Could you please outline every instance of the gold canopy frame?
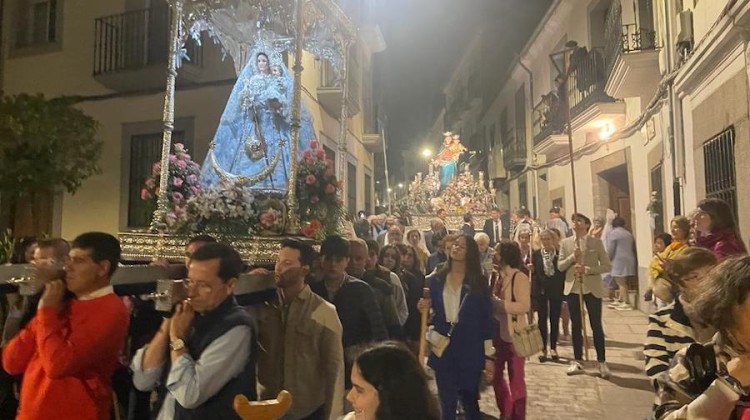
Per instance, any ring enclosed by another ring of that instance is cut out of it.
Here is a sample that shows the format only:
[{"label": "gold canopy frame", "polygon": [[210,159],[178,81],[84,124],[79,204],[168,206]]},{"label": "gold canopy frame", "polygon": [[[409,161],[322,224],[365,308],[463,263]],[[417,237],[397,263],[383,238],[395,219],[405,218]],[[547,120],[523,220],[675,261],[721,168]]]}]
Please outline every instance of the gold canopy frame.
[{"label": "gold canopy frame", "polygon": [[[238,74],[246,61],[248,52],[259,39],[270,41],[279,52],[293,51],[295,57],[293,66],[294,80],[291,119],[291,152],[289,192],[286,200],[288,209],[286,233],[295,236],[300,230],[296,184],[298,165],[298,146],[300,126],[302,85],[301,80],[303,51],[311,52],[316,58],[328,60],[339,75],[338,80],[342,85],[341,110],[338,150],[346,152],[347,88],[348,83],[347,64],[349,46],[357,34],[357,30],[343,11],[333,0],[167,0],[172,10],[170,25],[170,45],[163,113],[163,131],[161,157],[160,185],[167,185],[169,172],[169,158],[174,127],[174,102],[177,71],[184,56],[184,45],[189,35],[196,39],[204,31],[220,43],[225,52],[232,57]],[[161,187],[150,228],[152,233],[165,234],[167,230],[168,198],[166,189]],[[345,153],[340,153],[339,174],[343,182],[346,160]],[[152,252],[158,255],[162,250],[152,248]]]}]

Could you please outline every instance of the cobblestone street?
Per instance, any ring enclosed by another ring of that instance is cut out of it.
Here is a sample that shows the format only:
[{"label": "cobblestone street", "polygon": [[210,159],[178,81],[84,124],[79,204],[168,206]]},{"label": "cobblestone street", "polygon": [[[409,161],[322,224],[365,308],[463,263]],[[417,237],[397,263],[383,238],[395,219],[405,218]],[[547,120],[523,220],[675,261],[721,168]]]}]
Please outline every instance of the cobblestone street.
[{"label": "cobblestone street", "polygon": [[[599,379],[595,361],[584,364],[587,374],[570,377],[566,376],[567,360],[572,357],[572,346],[567,339],[557,346],[562,361],[556,363],[550,362],[540,363],[537,357],[528,360],[526,366],[526,379],[528,394],[527,419],[585,419],[644,420],[650,415],[653,400],[653,394],[643,368],[642,346],[647,328],[647,315],[640,311],[618,311],[604,307],[603,313],[607,358],[613,376],[608,380]],[[499,419],[499,413],[492,388],[488,386],[482,391],[481,409],[487,419]],[[592,341],[589,337],[591,345],[589,356],[591,360],[597,359]]]}]

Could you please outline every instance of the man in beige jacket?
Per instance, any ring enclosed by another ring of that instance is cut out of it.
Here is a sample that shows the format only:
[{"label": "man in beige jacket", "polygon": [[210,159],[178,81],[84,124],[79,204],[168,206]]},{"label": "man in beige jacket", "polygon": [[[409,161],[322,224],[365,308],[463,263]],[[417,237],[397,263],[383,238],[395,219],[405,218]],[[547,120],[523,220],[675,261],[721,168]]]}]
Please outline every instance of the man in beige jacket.
[{"label": "man in beige jacket", "polygon": [[572,337],[575,359],[567,370],[568,375],[572,375],[584,373],[581,363],[583,356],[582,324],[580,304],[581,296],[589,316],[599,367],[600,376],[606,380],[610,375],[610,370],[606,364],[605,351],[605,342],[602,324],[602,304],[603,288],[601,274],[611,271],[611,263],[602,241],[587,235],[592,223],[589,218],[581,214],[574,214],[572,217],[574,236],[562,240],[558,266],[559,270],[566,273],[564,293],[570,309],[572,328]]}]

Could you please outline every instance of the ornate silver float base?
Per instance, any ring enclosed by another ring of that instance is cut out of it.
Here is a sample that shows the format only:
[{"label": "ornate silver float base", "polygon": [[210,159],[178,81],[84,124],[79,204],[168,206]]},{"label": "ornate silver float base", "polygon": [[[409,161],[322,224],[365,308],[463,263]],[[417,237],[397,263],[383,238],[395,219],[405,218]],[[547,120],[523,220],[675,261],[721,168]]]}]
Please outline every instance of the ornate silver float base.
[{"label": "ornate silver float base", "polygon": [[[185,255],[185,247],[190,237],[184,235],[158,234],[135,232],[122,232],[118,234],[122,250],[122,259],[129,261],[150,261],[157,257],[161,257],[173,260],[183,260]],[[288,238],[283,236],[275,237],[237,236],[232,237],[224,236],[220,240],[233,246],[240,254],[246,263],[252,265],[270,265],[274,264],[283,239]],[[297,238],[312,243],[314,242],[308,238]]]}]

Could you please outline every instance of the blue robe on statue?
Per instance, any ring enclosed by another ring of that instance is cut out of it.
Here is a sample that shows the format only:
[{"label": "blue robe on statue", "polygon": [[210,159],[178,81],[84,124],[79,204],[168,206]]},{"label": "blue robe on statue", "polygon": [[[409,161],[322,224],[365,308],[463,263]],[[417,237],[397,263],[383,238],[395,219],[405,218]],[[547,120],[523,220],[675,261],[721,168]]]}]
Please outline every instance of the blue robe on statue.
[{"label": "blue robe on statue", "polygon": [[[256,49],[239,75],[225,108],[201,170],[200,182],[204,188],[214,186],[222,180],[239,182],[244,188],[284,194],[288,192],[291,160],[291,110],[293,82],[278,53]],[[298,148],[298,160],[303,150],[307,149],[314,136],[311,116],[301,104],[301,123]],[[271,58],[261,71],[258,62],[259,54]]]},{"label": "blue robe on statue", "polygon": [[450,162],[445,162],[441,165],[440,170],[440,182],[441,188],[445,188],[448,184],[455,176],[457,169],[457,161],[448,161]]}]

